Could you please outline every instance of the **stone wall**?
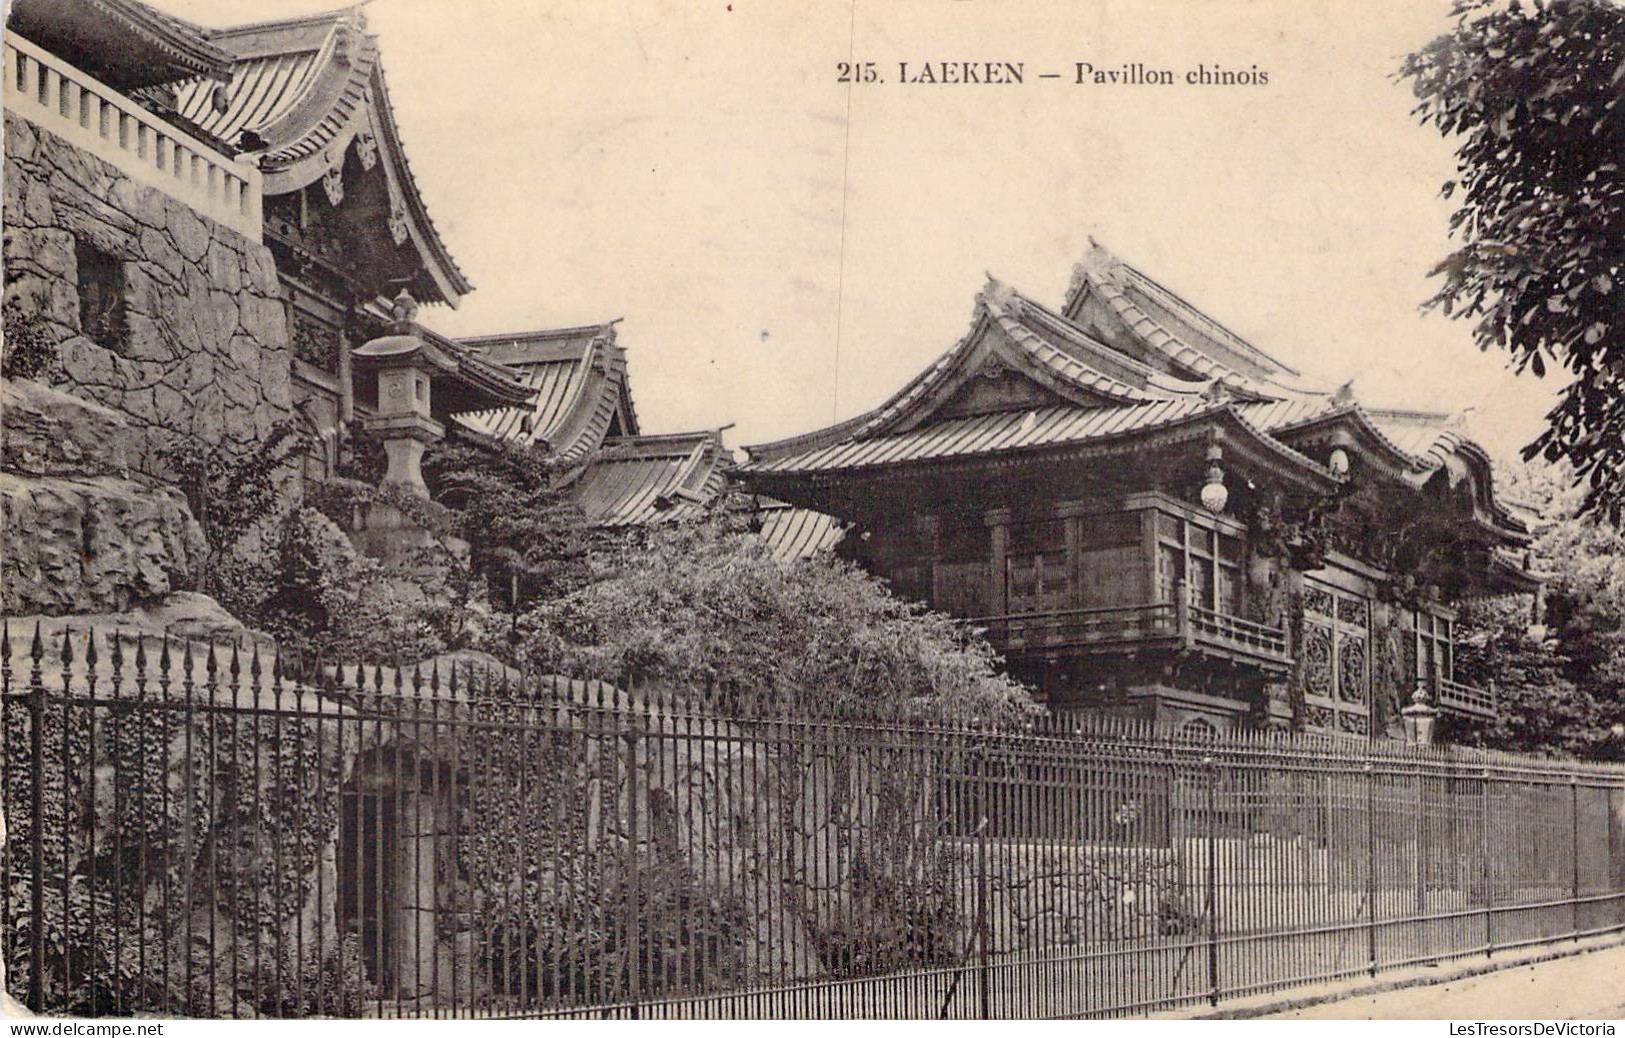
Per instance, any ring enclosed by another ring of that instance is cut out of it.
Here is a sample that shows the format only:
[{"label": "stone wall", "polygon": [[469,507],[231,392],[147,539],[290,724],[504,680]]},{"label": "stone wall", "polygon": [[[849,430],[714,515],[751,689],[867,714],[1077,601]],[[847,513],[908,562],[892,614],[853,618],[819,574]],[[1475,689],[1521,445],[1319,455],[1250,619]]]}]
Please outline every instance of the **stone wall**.
[{"label": "stone wall", "polygon": [[[219,225],[158,190],[138,184],[105,163],[8,111],[5,115],[4,200],[5,305],[9,311],[41,321],[59,343],[62,365],[55,384],[125,414],[134,432],[131,462],[139,471],[161,475],[156,452],[179,435],[248,450],[279,420],[291,417],[289,342],[273,258],[265,247]],[[76,239],[123,261],[128,337],[123,349],[116,352],[87,339],[80,327]]]},{"label": "stone wall", "polygon": [[206,552],[203,534],[178,490],[133,470],[133,459],[146,441],[122,414],[82,398],[26,380],[0,379],[0,414],[4,415],[4,435],[0,439],[0,601],[8,615],[115,612],[190,587],[196,582]]}]

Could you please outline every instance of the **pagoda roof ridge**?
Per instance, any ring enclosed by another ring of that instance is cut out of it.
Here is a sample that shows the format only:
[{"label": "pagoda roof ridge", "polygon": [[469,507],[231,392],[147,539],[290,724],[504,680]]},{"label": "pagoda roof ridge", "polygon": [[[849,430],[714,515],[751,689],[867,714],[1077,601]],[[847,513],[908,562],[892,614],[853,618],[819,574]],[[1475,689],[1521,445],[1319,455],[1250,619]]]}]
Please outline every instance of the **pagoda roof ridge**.
[{"label": "pagoda roof ridge", "polygon": [[[1283,391],[1288,393],[1304,391],[1281,381],[1281,377],[1300,378],[1302,373],[1262,350],[1139,269],[1128,264],[1091,236],[1089,253],[1075,265],[1062,313],[1075,317],[1089,291],[1097,293],[1138,341],[1173,365],[1203,377],[1219,377],[1236,386],[1249,386],[1257,392]],[[1159,308],[1207,342],[1193,342],[1155,315],[1151,310]]]},{"label": "pagoda roof ridge", "polygon": [[250,33],[326,24],[347,17],[365,18],[361,9],[367,5],[363,2],[300,15],[294,15],[224,26],[201,27],[212,40]]},{"label": "pagoda roof ridge", "polygon": [[614,343],[617,333],[617,326],[624,318],[617,317],[608,321],[588,324],[507,332],[484,333],[473,336],[460,336],[458,341],[467,346],[479,348],[507,343],[540,342],[564,339],[576,339],[589,336],[598,336]]},{"label": "pagoda roof ridge", "polygon": [[[904,431],[929,417],[933,409],[976,370],[977,365],[1007,366],[1078,406],[1144,403],[1159,400],[1199,397],[1208,383],[1172,378],[1098,340],[1080,326],[989,274],[985,286],[976,294],[970,330],[928,367],[877,407],[817,431],[744,448],[752,458],[774,456],[847,440]],[[987,345],[987,333],[996,328],[1010,345]]]}]

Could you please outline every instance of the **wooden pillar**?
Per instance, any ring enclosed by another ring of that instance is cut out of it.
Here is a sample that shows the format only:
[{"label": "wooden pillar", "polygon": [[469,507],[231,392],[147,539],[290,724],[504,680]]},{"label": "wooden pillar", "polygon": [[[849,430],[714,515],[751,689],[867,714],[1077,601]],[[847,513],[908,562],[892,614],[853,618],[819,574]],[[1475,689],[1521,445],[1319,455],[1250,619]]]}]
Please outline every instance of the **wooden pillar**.
[{"label": "wooden pillar", "polygon": [[940,522],[939,517],[917,513],[914,517],[915,537],[918,549],[918,564],[922,569],[920,583],[931,606],[935,609],[940,600],[936,572],[936,565],[939,548]]},{"label": "wooden pillar", "polygon": [[1009,612],[1007,589],[1007,560],[1009,544],[1009,525],[1012,513],[1007,509],[999,509],[985,513],[984,520],[990,531],[989,573],[988,596],[989,612],[993,615],[1004,615]]},{"label": "wooden pillar", "polygon": [[1057,515],[1063,524],[1066,558],[1067,590],[1064,606],[1072,609],[1081,608],[1083,603],[1083,574],[1081,570],[1082,520],[1077,503],[1063,503],[1057,510]]},{"label": "wooden pillar", "polygon": [[1141,571],[1144,584],[1142,601],[1147,602],[1157,602],[1157,569],[1159,558],[1159,547],[1157,529],[1157,511],[1152,508],[1142,508],[1139,512],[1140,518],[1142,549],[1142,564]]}]

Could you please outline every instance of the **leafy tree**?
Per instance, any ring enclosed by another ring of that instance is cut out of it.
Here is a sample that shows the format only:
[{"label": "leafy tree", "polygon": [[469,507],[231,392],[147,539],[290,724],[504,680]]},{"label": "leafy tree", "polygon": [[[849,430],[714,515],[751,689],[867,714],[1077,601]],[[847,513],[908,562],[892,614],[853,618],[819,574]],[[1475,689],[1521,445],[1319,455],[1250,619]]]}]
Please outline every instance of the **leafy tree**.
[{"label": "leafy tree", "polygon": [[1420,120],[1459,140],[1457,177],[1444,185],[1443,195],[1462,199],[1449,227],[1461,244],[1435,270],[1445,281],[1427,305],[1475,321],[1474,336],[1481,348],[1508,350],[1517,369],[1543,375],[1550,363],[1568,369],[1575,377],[1525,456],[1567,461],[1588,487],[1582,509],[1625,521],[1625,287],[1621,286],[1625,249],[1625,110],[1625,6],[1614,0],[1456,0],[1455,28],[1405,60],[1400,74],[1413,82]]},{"label": "leafy tree", "polygon": [[1512,494],[1538,506],[1548,520],[1533,545],[1539,571],[1548,574],[1543,622],[1531,628],[1530,602],[1524,596],[1467,603],[1458,629],[1461,646],[1459,672],[1471,684],[1497,681],[1503,716],[1488,724],[1455,725],[1454,738],[1504,749],[1556,752],[1587,757],[1616,759],[1625,756],[1625,742],[1610,733],[1613,726],[1625,722],[1625,534],[1594,514],[1580,515],[1584,494],[1562,471],[1533,466],[1503,466]]},{"label": "leafy tree", "polygon": [[879,706],[909,714],[1016,720],[1035,708],[1023,687],[998,673],[992,648],[948,619],[893,596],[882,583],[847,562],[821,557],[785,565],[775,560],[763,541],[735,529],[724,518],[660,527],[641,536],[601,546],[587,559],[595,579],[583,588],[541,605],[522,619],[528,663],[576,676],[617,679],[625,675],[683,691],[715,690],[725,698],[742,695],[801,708],[832,709]]},{"label": "leafy tree", "polygon": [[1572,677],[1573,661],[1563,653],[1561,637],[1545,638],[1529,634],[1526,604],[1504,602],[1478,604],[1468,609],[1458,629],[1461,640],[1458,677],[1479,687],[1495,681],[1499,706],[1496,718],[1484,720],[1450,719],[1449,741],[1515,751],[1586,757],[1607,756],[1611,751],[1605,707],[1593,686]]},{"label": "leafy tree", "polygon": [[424,474],[434,500],[452,511],[459,535],[470,544],[469,562],[474,572],[487,580],[489,601],[521,605],[539,598],[555,596],[578,584],[584,575],[583,562],[591,532],[561,486],[557,467],[545,453],[504,442],[488,445],[452,438],[437,445],[424,457]]}]

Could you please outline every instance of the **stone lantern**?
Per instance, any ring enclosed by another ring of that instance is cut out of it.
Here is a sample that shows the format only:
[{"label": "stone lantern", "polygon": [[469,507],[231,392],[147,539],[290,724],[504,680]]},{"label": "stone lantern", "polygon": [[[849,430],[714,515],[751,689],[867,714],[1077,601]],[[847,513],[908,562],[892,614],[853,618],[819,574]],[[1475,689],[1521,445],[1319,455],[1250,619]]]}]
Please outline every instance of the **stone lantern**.
[{"label": "stone lantern", "polygon": [[377,411],[366,420],[366,428],[382,440],[389,466],[383,481],[425,498],[429,496],[421,471],[421,459],[426,448],[444,438],[445,425],[431,417],[433,378],[456,372],[456,362],[416,333],[411,323],[417,306],[405,290],[394,300],[395,333],[374,339],[353,351],[353,362],[376,377]]},{"label": "stone lantern", "polygon": [[[391,320],[384,334],[354,349],[351,354],[356,400],[371,407],[364,426],[381,441],[389,463],[381,484],[395,487],[423,500],[423,508],[407,509],[413,513],[436,512],[441,507],[432,501],[420,467],[425,450],[446,436],[446,421],[458,414],[526,405],[536,394],[513,370],[482,358],[453,341],[414,322],[418,305],[404,289],[391,303]],[[353,532],[359,548],[368,554],[388,560],[402,558],[412,549],[429,545],[437,539],[389,500],[377,500],[370,505],[360,530]],[[443,534],[437,541],[455,551],[466,550],[466,544]]]}]

